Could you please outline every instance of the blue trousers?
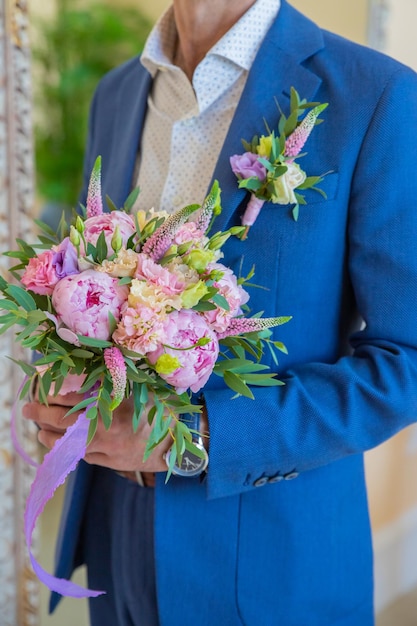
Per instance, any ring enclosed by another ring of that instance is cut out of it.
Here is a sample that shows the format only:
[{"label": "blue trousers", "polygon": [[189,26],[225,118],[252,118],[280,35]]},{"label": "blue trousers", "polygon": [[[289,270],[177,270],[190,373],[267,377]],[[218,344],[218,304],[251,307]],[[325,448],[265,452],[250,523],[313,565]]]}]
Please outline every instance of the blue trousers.
[{"label": "blue trousers", "polygon": [[112,470],[96,467],[92,489],[86,513],[83,535],[83,554],[88,574],[88,583],[90,588],[107,590],[106,595],[90,599],[89,603],[91,626],[159,626],[156,593],[155,575],[153,522],[154,516],[154,489],[141,487],[128,479],[121,477]]}]

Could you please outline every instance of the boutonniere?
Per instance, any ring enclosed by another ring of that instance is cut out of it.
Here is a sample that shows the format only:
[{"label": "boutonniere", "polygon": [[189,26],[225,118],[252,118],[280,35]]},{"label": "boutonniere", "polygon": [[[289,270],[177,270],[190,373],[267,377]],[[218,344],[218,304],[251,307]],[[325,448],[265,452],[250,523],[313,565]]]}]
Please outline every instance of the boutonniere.
[{"label": "boutonniere", "polygon": [[299,206],[308,204],[300,191],[310,188],[326,196],[318,186],[325,176],[308,176],[295,160],[307,154],[301,152],[315,125],[324,121],[318,117],[328,105],[301,100],[296,90],[291,87],[290,112],[288,118],[281,111],[277,134],[265,123],[267,134],[260,137],[254,136],[250,142],[242,140],[245,153],[230,157],[231,168],[239,180],[239,188],[245,188],[250,192],[251,196],[241,221],[246,228],[241,238],[245,239],[250,228],[254,223],[264,203],[269,202],[281,205],[293,205],[292,212],[293,217],[296,222],[299,214]]}]

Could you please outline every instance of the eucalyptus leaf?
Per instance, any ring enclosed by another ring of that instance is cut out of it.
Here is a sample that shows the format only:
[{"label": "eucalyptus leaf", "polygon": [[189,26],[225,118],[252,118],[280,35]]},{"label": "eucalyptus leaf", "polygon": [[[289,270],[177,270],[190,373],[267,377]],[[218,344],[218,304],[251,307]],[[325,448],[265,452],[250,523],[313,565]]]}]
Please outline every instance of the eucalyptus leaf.
[{"label": "eucalyptus leaf", "polygon": [[98,425],[98,419],[97,417],[93,419],[90,422],[87,439],[87,446],[90,444],[94,437],[96,433]]},{"label": "eucalyptus leaf", "polygon": [[251,399],[254,399],[253,393],[239,375],[229,371],[225,371],[223,376],[225,384],[228,386],[234,391],[240,395],[247,397]]},{"label": "eucalyptus leaf", "polygon": [[7,294],[11,296],[17,303],[27,311],[35,310],[37,307],[35,302],[31,295],[24,289],[15,285],[9,285],[9,287],[5,290]]}]

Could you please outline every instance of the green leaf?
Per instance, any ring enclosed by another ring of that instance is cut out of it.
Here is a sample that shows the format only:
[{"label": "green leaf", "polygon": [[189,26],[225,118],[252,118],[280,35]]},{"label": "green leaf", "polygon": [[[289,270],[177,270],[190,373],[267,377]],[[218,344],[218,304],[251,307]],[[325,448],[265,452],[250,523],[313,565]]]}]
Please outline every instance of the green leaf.
[{"label": "green leaf", "polygon": [[216,305],[209,301],[201,300],[193,307],[192,306],[192,310],[200,312],[211,311],[209,310],[214,310],[217,308]]},{"label": "green leaf", "polygon": [[103,424],[106,430],[110,429],[112,422],[112,411],[110,410],[110,406],[109,399],[101,397],[99,396],[98,407]]},{"label": "green leaf", "polygon": [[0,291],[4,292],[7,288],[9,285],[9,284],[0,274]]},{"label": "green leaf", "polygon": [[65,416],[66,417],[87,407],[95,401],[95,397],[87,397],[89,398],[85,398],[79,402],[73,407],[68,410]]},{"label": "green leaf", "polygon": [[124,210],[128,213],[130,212],[135,204],[138,197],[140,193],[140,188],[136,186],[129,195],[124,204]]},{"label": "green leaf", "polygon": [[28,394],[32,384],[32,380],[30,377],[25,383],[21,391],[19,398],[21,400],[27,399]]},{"label": "green leaf", "polygon": [[293,218],[297,223],[299,216],[299,205],[298,203],[293,207],[292,212]]},{"label": "green leaf", "polygon": [[90,420],[93,420],[97,418],[98,412],[97,406],[96,404],[92,406],[86,411],[86,418]]},{"label": "green leaf", "polygon": [[185,448],[193,454],[198,457],[202,459],[205,459],[207,453],[203,450],[202,450],[198,447],[192,442],[185,440]]},{"label": "green leaf", "polygon": [[44,356],[37,360],[36,360],[35,364],[36,366],[49,364],[51,363],[55,363],[56,361],[61,359],[60,355],[56,353],[52,353]]},{"label": "green leaf", "polygon": [[298,92],[296,91],[294,87],[291,87],[290,98],[290,110],[292,111],[298,109],[300,105],[300,100]]},{"label": "green leaf", "polygon": [[241,395],[249,398],[254,399],[253,393],[239,375],[229,371],[225,371],[223,377],[226,384],[234,391]]},{"label": "green leaf", "polygon": [[256,177],[252,177],[248,179],[243,179],[239,181],[239,188],[243,188],[254,192],[258,191],[262,186],[262,182]]},{"label": "green leaf", "polygon": [[295,129],[296,128],[299,117],[299,112],[298,108],[293,111],[292,111],[285,124],[283,130],[283,131],[287,138]]},{"label": "green leaf", "polygon": [[94,338],[80,335],[76,335],[81,344],[87,346],[93,347],[102,348],[112,347],[113,344],[111,342]]},{"label": "green leaf", "polygon": [[44,404],[48,405],[47,399],[50,389],[52,382],[52,378],[49,370],[46,370],[42,375],[38,377],[38,390],[40,401]]},{"label": "green leaf", "polygon": [[57,243],[59,241],[57,235],[57,233],[45,222],[39,219],[33,219],[34,223],[39,227],[41,231],[48,235],[53,241]]},{"label": "green leaf", "polygon": [[[218,361],[215,365],[216,372],[222,372],[228,370],[234,370],[240,367],[244,367],[250,364],[251,366],[255,364],[251,361],[243,358],[239,359],[227,359],[220,361]],[[263,366],[266,367],[268,366]]]},{"label": "green leaf", "polygon": [[96,433],[98,424],[98,418],[96,417],[97,418],[91,420],[89,427],[87,439],[87,446],[90,444],[94,437]]},{"label": "green leaf", "polygon": [[25,290],[15,285],[11,285],[4,291],[9,295],[22,307],[27,311],[35,310],[37,307],[35,302],[31,295]]},{"label": "green leaf", "polygon": [[220,294],[221,293],[217,293],[212,297],[212,301],[218,306],[223,309],[227,311],[230,311],[230,307],[225,297]]},{"label": "green leaf", "polygon": [[131,284],[132,280],[133,279],[129,276],[127,276],[119,279],[119,283],[120,285],[124,285]]},{"label": "green leaf", "polygon": [[14,319],[13,319],[8,322],[3,324],[1,328],[0,329],[0,335],[2,335],[7,332],[10,328],[16,324],[16,320]]},{"label": "green leaf", "polygon": [[258,160],[267,170],[273,173],[275,169],[271,162],[267,159],[262,157],[259,157]]},{"label": "green leaf", "polygon": [[118,211],[118,210],[116,206],[108,195],[106,195],[106,202],[110,211],[112,212],[114,211]]},{"label": "green leaf", "polygon": [[101,263],[107,258],[108,252],[107,245],[105,237],[104,230],[102,230],[96,242],[96,258],[97,262]]},{"label": "green leaf", "polygon": [[77,348],[70,352],[70,356],[75,357],[73,358],[89,359],[93,358],[96,356],[93,352],[79,348]]},{"label": "green leaf", "polygon": [[8,357],[9,359],[10,360],[19,366],[27,376],[32,376],[36,373],[36,369],[30,364],[22,360],[17,360],[10,357]]},{"label": "green leaf", "polygon": [[321,176],[310,176],[305,179],[303,183],[296,188],[299,189],[304,190],[312,187],[318,184],[323,181],[323,177]]},{"label": "green leaf", "polygon": [[277,375],[273,373],[265,374],[255,374],[249,373],[242,376],[244,380],[247,384],[251,384],[259,386],[280,386],[284,384],[283,382],[274,377]]}]

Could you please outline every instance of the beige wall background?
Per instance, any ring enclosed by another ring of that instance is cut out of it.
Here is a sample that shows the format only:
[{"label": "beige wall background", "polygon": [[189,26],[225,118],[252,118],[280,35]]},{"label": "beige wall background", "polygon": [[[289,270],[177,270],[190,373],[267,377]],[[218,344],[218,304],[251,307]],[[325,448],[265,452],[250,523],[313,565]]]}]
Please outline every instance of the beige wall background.
[{"label": "beige wall background", "polygon": [[[417,426],[413,426],[366,455],[366,464],[370,506],[373,529],[376,534],[399,523],[405,515],[417,510],[417,483],[414,478],[417,474]],[[359,43],[366,43],[368,30],[369,0],[314,0],[290,0],[293,5],[323,27],[338,33]],[[417,22],[417,0],[391,0],[391,18],[386,33],[386,52],[417,68],[417,40],[414,33],[414,26]],[[88,621],[85,601],[65,599],[54,616],[46,616],[47,592],[43,590],[41,626],[88,626]],[[61,490],[54,500],[48,506],[42,520],[43,534],[42,562],[47,568],[52,568],[52,554],[62,496]],[[138,6],[154,20],[171,4],[168,0],[123,0],[124,3]],[[44,13],[51,10],[54,4],[43,0],[31,0],[32,13]],[[83,580],[83,572],[77,575],[79,582]]]}]

